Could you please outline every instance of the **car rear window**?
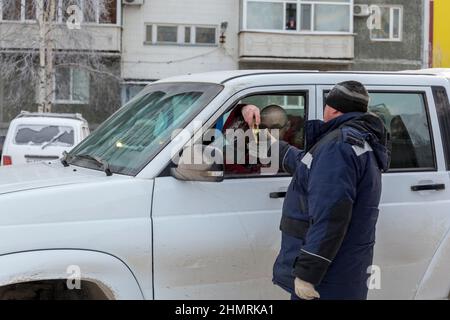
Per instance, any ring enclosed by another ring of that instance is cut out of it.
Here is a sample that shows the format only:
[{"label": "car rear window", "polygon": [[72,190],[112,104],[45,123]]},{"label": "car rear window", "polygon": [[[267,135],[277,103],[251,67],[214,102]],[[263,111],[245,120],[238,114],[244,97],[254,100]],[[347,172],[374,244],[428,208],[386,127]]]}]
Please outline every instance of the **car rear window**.
[{"label": "car rear window", "polygon": [[18,145],[34,145],[38,146],[45,145],[58,146],[65,147],[69,147],[74,145],[74,128],[69,126],[40,125],[24,125],[26,124],[17,126],[16,132],[14,138],[14,143]]}]

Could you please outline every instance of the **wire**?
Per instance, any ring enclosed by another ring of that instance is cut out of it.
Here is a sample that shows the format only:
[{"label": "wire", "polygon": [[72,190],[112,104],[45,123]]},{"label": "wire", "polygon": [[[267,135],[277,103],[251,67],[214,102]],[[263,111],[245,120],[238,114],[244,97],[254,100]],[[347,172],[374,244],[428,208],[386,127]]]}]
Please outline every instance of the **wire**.
[{"label": "wire", "polygon": [[228,53],[226,49],[222,47],[219,47],[205,53],[185,58],[175,60],[161,61],[140,60],[136,61],[125,61],[127,60],[122,61],[123,63],[138,64],[142,63],[153,64],[169,64],[187,61],[202,57],[207,56],[223,49],[224,54],[230,57],[235,61],[238,61],[229,53]]}]

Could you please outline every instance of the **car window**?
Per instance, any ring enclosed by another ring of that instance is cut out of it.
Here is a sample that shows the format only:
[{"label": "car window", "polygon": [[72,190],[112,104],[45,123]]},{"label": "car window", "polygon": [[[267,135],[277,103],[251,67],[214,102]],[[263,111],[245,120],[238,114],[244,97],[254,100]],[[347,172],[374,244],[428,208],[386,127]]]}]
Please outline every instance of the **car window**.
[{"label": "car window", "polygon": [[446,167],[447,171],[450,171],[450,105],[448,96],[447,91],[445,87],[437,86],[432,87],[434,100],[438,117],[441,134],[444,150],[444,155],[446,163]]},{"label": "car window", "polygon": [[82,127],[82,139],[86,138],[89,134],[90,133],[88,127]]},{"label": "car window", "polygon": [[153,84],[149,86],[119,110],[70,152],[70,163],[76,165],[101,171],[97,163],[75,156],[81,155],[101,158],[108,163],[110,170],[115,173],[134,176],[142,170],[165,145],[169,143],[173,133],[185,127],[223,89],[221,85],[205,83],[169,83]]},{"label": "car window", "polygon": [[[370,100],[369,111],[378,115],[384,123],[391,137],[392,147],[390,171],[401,170],[432,170],[436,169],[431,131],[431,126],[425,102],[425,95],[421,92],[377,92],[373,91],[369,92]],[[324,101],[329,91],[324,91]]]},{"label": "car window", "polygon": [[247,97],[240,102],[243,104],[252,104],[258,106],[262,110],[268,106],[279,106],[285,110],[288,118],[287,129],[285,133],[280,139],[283,140],[301,149],[304,147],[303,132],[306,109],[305,105],[306,101],[306,93],[301,94],[289,94],[285,95],[281,94],[273,95],[258,95]]},{"label": "car window", "polygon": [[382,119],[391,135],[392,149],[390,169],[432,169],[436,168],[431,133],[431,127],[425,103],[425,97],[423,93],[393,93],[373,92],[369,94],[371,96],[369,111],[377,114]]},{"label": "car window", "polygon": [[225,177],[231,178],[238,177],[251,177],[263,175],[279,175],[284,174],[281,169],[275,171],[265,170],[273,164],[261,163],[258,158],[257,163],[250,163],[248,145],[241,146],[235,145],[232,156],[225,146],[237,141],[231,142],[229,138],[226,138],[226,130],[231,130],[241,129],[245,132],[250,129],[243,120],[240,111],[243,105],[251,104],[256,106],[261,110],[261,114],[265,112],[276,116],[267,116],[265,121],[261,123],[260,130],[269,129],[277,129],[280,135],[280,139],[301,149],[304,145],[304,124],[306,113],[306,102],[307,94],[303,91],[302,93],[270,94],[260,94],[247,97],[243,99],[231,110],[227,112],[219,119],[215,125],[216,132],[222,132],[223,139],[216,139],[214,143],[218,148],[223,148],[225,157]]},{"label": "car window", "polygon": [[74,145],[74,131],[73,127],[67,126],[41,125],[22,124],[17,126],[14,136],[13,140],[14,144],[19,145],[41,146],[45,144],[53,146],[69,147]]}]

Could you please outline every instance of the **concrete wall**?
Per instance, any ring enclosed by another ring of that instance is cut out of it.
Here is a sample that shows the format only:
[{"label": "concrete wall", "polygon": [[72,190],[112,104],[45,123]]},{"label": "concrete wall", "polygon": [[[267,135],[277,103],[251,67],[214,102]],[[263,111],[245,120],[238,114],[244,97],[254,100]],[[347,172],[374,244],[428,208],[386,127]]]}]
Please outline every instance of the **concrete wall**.
[{"label": "concrete wall", "polygon": [[355,60],[352,69],[357,70],[394,70],[417,69],[421,68],[424,59],[423,54],[424,31],[423,26],[423,15],[424,9],[422,0],[355,0],[355,4],[376,4],[403,5],[403,38],[401,42],[392,42],[370,41],[370,32],[366,25],[367,18],[354,17],[355,47]]},{"label": "concrete wall", "polygon": [[[143,6],[123,6],[123,35],[122,78],[129,79],[153,80],[175,75],[208,71],[238,69],[238,37],[240,13],[239,8],[239,0],[147,0]],[[144,44],[145,38],[145,23],[171,23],[181,25],[220,25],[223,21],[228,21],[228,28],[226,32],[226,41],[225,45],[211,46],[177,45],[170,45]]]}]

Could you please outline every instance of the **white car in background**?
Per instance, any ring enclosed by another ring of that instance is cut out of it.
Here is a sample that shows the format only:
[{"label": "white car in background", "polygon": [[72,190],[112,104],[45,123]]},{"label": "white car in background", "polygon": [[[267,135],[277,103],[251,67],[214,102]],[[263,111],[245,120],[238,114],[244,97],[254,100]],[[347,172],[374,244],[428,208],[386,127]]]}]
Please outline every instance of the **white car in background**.
[{"label": "white car in background", "polygon": [[87,121],[79,114],[38,113],[34,113],[22,111],[10,124],[3,148],[1,165],[14,165],[32,163],[59,159],[63,154],[64,151],[69,152],[76,145],[89,135],[89,129]]}]

